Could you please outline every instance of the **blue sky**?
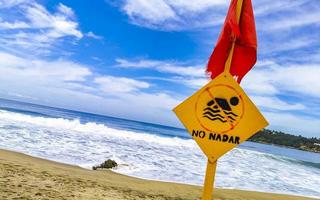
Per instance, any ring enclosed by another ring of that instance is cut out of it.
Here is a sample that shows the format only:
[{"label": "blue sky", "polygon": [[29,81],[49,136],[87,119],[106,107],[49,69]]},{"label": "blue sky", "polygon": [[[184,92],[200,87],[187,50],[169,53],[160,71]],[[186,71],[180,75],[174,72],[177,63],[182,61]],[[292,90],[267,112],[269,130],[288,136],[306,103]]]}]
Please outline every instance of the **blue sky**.
[{"label": "blue sky", "polygon": [[[102,0],[88,1],[70,0],[66,1],[46,0],[0,0],[0,97],[5,98],[108,115],[119,117],[181,127],[180,123],[171,110],[179,103],[209,81],[204,72],[207,60],[211,53],[221,28],[229,4],[228,0],[203,0],[199,1],[183,0]],[[258,36],[258,60],[256,65],[243,80],[241,85],[270,122],[270,129],[280,130],[295,134],[319,137],[320,127],[320,2],[316,0],[284,0],[271,2],[268,0],[253,0]]]}]

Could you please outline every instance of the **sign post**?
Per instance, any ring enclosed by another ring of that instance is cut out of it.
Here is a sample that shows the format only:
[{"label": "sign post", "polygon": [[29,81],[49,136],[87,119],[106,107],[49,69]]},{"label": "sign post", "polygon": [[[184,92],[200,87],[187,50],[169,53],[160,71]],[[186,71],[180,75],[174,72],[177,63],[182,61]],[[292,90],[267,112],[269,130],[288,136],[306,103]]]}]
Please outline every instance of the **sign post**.
[{"label": "sign post", "polygon": [[[212,163],[208,158],[207,164],[203,192],[202,200],[211,200],[213,192],[216,169],[217,161],[215,161]],[[224,73],[228,73],[230,70],[232,58],[234,50],[235,43],[233,42],[231,49],[226,62],[225,65]],[[237,5],[236,11],[237,23],[239,23],[241,11],[242,9],[243,0],[238,0]]]},{"label": "sign post", "polygon": [[214,186],[215,173],[216,169],[217,161],[215,161],[212,163],[209,159],[207,162],[207,165],[205,179],[204,185],[203,192],[202,200],[211,200]]}]

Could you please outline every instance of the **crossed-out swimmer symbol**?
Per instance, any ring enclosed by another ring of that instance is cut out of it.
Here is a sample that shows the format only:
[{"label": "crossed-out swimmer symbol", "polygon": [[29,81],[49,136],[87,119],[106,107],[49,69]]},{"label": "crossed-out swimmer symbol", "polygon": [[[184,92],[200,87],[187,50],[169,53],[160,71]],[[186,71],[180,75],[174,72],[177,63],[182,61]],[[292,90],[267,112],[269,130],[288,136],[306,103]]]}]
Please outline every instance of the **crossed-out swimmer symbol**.
[{"label": "crossed-out swimmer symbol", "polygon": [[200,124],[205,130],[212,131],[219,133],[225,133],[235,128],[241,119],[244,111],[243,106],[241,95],[232,87],[227,85],[219,84],[221,85],[214,85],[205,89],[198,97],[197,101],[196,106],[197,119]]}]

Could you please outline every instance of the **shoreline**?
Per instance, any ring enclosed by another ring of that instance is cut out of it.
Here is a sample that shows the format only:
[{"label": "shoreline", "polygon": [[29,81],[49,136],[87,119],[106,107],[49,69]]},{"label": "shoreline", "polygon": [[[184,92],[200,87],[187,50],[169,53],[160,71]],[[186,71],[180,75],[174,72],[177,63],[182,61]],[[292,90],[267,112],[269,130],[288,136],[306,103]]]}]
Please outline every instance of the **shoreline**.
[{"label": "shoreline", "polygon": [[[99,170],[97,171],[85,169],[80,167],[47,160],[30,156],[20,153],[0,149],[0,199],[79,199],[88,200],[93,199],[97,200],[101,199],[158,199],[181,199],[200,199],[202,191],[202,187],[200,186],[141,179],[124,175],[108,170]],[[225,189],[215,188],[214,193],[215,199],[262,200],[282,199],[295,200],[307,200],[312,198],[306,197],[287,195],[259,192],[230,189]]]}]

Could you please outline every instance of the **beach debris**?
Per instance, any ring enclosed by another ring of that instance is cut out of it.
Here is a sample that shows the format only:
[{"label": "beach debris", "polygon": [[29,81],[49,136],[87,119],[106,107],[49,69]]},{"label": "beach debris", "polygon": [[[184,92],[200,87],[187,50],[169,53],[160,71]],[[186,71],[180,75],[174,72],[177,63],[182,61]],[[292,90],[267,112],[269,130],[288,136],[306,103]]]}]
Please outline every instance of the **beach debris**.
[{"label": "beach debris", "polygon": [[105,161],[99,165],[95,166],[92,167],[93,170],[102,169],[111,169],[117,167],[118,165],[116,161],[109,159]]}]

